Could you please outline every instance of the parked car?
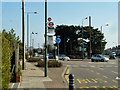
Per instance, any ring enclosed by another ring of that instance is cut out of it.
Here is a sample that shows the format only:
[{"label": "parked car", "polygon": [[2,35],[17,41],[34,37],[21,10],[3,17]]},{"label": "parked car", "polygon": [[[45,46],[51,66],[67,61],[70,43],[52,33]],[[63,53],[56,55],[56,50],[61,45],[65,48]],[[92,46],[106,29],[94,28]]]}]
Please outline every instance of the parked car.
[{"label": "parked car", "polygon": [[93,54],[91,60],[92,62],[97,61],[108,62],[109,60],[109,58],[108,58],[103,55],[99,54],[95,54],[94,56]]},{"label": "parked car", "polygon": [[49,59],[53,59],[54,57],[55,56],[51,53],[49,53],[48,56]]},{"label": "parked car", "polygon": [[111,53],[110,55],[109,53],[109,58],[112,59],[116,59],[116,54],[115,53]]},{"label": "parked car", "polygon": [[69,62],[70,58],[69,57],[63,54],[60,54],[59,57],[60,60],[68,60]]}]

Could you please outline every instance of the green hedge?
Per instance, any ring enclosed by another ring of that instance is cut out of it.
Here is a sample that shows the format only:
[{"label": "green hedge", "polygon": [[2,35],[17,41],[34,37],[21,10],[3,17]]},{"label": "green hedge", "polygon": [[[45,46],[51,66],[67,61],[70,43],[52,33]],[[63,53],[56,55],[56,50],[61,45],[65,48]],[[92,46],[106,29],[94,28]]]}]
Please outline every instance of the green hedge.
[{"label": "green hedge", "polygon": [[[48,61],[48,67],[61,67],[62,65],[62,63],[57,61]],[[44,67],[45,65],[44,61],[40,60],[39,62],[38,60],[38,65],[36,66],[40,67]]]},{"label": "green hedge", "polygon": [[10,83],[11,75],[10,71],[11,69],[11,56],[9,43],[7,39],[2,35],[2,89],[5,90],[8,88],[8,84]]},{"label": "green hedge", "polygon": [[41,60],[42,59],[36,58],[30,58],[29,57],[28,62],[37,62]]}]

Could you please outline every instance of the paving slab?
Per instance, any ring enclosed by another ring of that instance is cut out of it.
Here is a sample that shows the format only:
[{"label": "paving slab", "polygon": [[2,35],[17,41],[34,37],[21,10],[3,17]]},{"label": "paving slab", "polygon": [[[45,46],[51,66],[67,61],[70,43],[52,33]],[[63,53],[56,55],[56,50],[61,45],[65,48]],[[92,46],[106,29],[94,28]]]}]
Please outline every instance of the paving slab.
[{"label": "paving slab", "polygon": [[29,88],[29,90],[35,88],[45,88],[44,83],[43,82],[47,81],[51,81],[53,80],[48,77],[44,77],[44,73],[41,69],[40,71],[40,68],[36,67],[35,65],[31,63],[26,61],[25,64],[25,70],[22,70],[22,79],[18,88],[22,88],[26,89]]}]

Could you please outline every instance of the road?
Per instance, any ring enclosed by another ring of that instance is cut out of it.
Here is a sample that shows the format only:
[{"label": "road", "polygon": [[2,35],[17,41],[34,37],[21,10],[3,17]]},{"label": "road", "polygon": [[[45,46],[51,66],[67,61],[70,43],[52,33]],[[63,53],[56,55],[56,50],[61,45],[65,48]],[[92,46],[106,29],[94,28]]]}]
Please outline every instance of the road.
[{"label": "road", "polygon": [[117,80],[118,76],[118,60],[111,60],[108,62],[98,62],[82,61],[64,61],[64,65],[65,64],[70,66],[68,73],[69,71],[69,75],[71,73],[75,75],[75,88],[81,88],[83,90],[87,90],[84,88],[95,88],[97,89],[102,88],[106,90],[110,89],[111,88],[116,89],[114,88],[118,88],[118,78]]}]

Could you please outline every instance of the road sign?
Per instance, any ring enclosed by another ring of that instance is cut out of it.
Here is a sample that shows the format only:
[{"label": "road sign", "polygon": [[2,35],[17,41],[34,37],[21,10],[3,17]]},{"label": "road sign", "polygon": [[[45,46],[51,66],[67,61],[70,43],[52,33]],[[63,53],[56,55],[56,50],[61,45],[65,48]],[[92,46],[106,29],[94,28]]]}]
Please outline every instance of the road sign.
[{"label": "road sign", "polygon": [[50,16],[48,19],[48,21],[51,21],[52,20]]},{"label": "road sign", "polygon": [[56,38],[56,43],[60,43],[61,41],[61,39],[60,38]]},{"label": "road sign", "polygon": [[49,22],[48,26],[49,25],[51,27],[53,27],[54,23],[53,22]]},{"label": "road sign", "polygon": [[54,27],[48,27],[48,29],[54,29]]}]

